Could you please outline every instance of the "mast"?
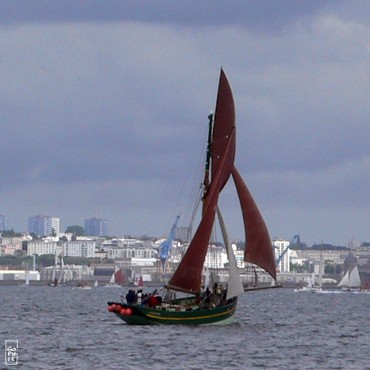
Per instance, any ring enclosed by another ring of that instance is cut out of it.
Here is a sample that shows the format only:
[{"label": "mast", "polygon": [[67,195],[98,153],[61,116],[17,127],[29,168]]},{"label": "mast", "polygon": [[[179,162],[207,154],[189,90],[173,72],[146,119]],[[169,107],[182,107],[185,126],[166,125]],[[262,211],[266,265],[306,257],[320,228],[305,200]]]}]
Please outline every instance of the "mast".
[{"label": "mast", "polygon": [[208,126],[208,132],[207,147],[206,152],[205,171],[203,183],[203,188],[202,209],[202,215],[204,215],[205,209],[206,208],[205,195],[207,193],[209,186],[210,182],[210,178],[211,156],[212,138],[213,122],[213,118],[214,116],[212,112],[211,112],[208,117],[209,121]]},{"label": "mast", "polygon": [[215,175],[210,183],[209,190],[206,195],[206,206],[203,217],[193,238],[184,256],[172,277],[166,287],[170,289],[176,290],[189,293],[198,294],[201,289],[201,277],[206,254],[208,249],[208,245],[214,222],[219,194],[223,185],[223,179],[228,175],[224,172],[229,170],[226,164],[230,154],[236,149],[233,146],[235,142],[234,132],[228,142]]}]

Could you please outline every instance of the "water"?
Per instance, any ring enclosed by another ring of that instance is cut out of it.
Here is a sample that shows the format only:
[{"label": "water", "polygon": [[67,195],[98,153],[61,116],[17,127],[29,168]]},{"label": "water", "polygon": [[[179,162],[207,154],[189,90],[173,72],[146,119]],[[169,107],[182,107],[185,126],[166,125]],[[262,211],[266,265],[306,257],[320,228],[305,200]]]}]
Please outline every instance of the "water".
[{"label": "water", "polygon": [[[369,341],[370,337],[370,294],[355,294],[351,293],[335,294],[294,293],[289,289],[276,289],[246,293],[240,298],[234,324],[226,326],[127,326],[114,315],[108,312],[106,302],[110,300],[117,300],[121,291],[113,288],[98,288],[90,290],[82,290],[69,288],[0,286],[0,340],[5,351],[5,340],[18,340],[19,365],[7,368],[39,369],[233,369],[370,369]],[[4,355],[1,356],[0,369],[5,369]]]}]

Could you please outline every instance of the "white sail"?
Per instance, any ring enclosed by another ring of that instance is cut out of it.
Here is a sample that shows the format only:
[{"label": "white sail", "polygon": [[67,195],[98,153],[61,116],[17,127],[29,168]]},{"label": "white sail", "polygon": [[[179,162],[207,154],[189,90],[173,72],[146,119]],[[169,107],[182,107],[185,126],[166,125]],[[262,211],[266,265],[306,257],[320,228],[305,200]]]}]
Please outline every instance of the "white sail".
[{"label": "white sail", "polygon": [[228,282],[226,300],[240,295],[244,290],[240,277],[235,256],[230,243],[228,237],[225,225],[220,211],[217,206],[217,215],[219,219],[220,226],[226,248],[228,256],[229,264],[229,278]]},{"label": "white sail", "polygon": [[56,276],[56,266],[53,267],[52,276],[52,280],[54,283]]},{"label": "white sail", "polygon": [[323,255],[324,254],[320,253],[320,261],[319,270],[318,287],[321,288],[322,286],[323,270],[324,266],[323,259]]},{"label": "white sail", "polygon": [[355,266],[352,270],[348,270],[341,280],[338,285],[338,287],[355,288],[360,287],[361,285],[361,281],[358,270],[357,266]]},{"label": "white sail", "polygon": [[208,267],[206,266],[204,266],[204,274],[205,278],[204,283],[204,287],[209,287],[210,285],[211,280],[210,277],[210,271]]},{"label": "white sail", "polygon": [[109,282],[109,284],[115,284],[115,273],[113,273]]},{"label": "white sail", "polygon": [[308,280],[307,287],[308,288],[312,288],[314,285],[315,281],[315,277],[314,273],[312,273]]},{"label": "white sail", "polygon": [[95,280],[94,287],[98,287],[98,282],[99,281]]}]

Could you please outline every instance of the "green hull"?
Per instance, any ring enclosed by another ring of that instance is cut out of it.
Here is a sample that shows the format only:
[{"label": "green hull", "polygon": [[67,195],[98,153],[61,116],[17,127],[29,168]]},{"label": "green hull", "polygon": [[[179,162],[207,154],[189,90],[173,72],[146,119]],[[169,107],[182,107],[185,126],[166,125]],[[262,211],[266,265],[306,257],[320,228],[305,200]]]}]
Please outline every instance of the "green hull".
[{"label": "green hull", "polygon": [[[158,324],[173,325],[198,325],[228,323],[235,312],[237,303],[237,298],[235,298],[225,305],[206,309],[199,309],[177,310],[170,307],[168,308],[163,306],[151,308],[146,306],[138,305],[131,305],[115,302],[108,302],[108,306],[116,305],[118,309],[112,312],[127,324],[132,325],[154,325]],[[121,314],[122,309],[125,310],[129,309],[130,314]]]}]

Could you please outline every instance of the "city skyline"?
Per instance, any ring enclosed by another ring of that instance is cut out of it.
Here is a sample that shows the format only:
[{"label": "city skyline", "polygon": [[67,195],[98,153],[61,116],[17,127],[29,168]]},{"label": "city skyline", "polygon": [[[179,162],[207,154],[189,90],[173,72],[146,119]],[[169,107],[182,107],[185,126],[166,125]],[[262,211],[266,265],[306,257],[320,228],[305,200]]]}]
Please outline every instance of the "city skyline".
[{"label": "city skyline", "polygon": [[[15,230],[27,229],[27,215],[56,214],[69,225],[82,225],[85,215],[103,215],[109,222],[109,232],[114,235],[167,235],[176,216],[181,213],[179,227],[190,224],[189,200],[196,173],[194,167],[204,156],[209,111],[214,110],[220,66],[227,73],[235,98],[238,138],[236,151],[236,164],[252,193],[264,217],[271,236],[291,239],[297,232],[308,245],[325,242],[346,246],[352,239],[370,241],[370,198],[368,174],[370,166],[369,83],[370,8],[367,1],[264,1],[200,2],[146,2],[145,12],[139,2],[91,1],[88,6],[76,2],[50,3],[46,6],[34,6],[28,1],[0,2],[1,110],[2,144],[0,148],[2,182],[0,189],[0,212],[8,217],[8,223]],[[232,186],[223,189],[221,205],[230,236],[234,240],[244,240],[238,203],[232,201]]]},{"label": "city skyline", "polygon": [[[14,230],[14,232],[19,232],[26,233],[35,231],[30,231],[30,219],[39,217],[44,218],[44,217],[49,218],[53,221],[57,221],[59,230],[58,233],[63,234],[69,226],[70,227],[77,226],[83,228],[86,236],[95,236],[116,237],[118,238],[130,236],[137,238],[144,237],[149,237],[166,238],[166,235],[150,234],[146,233],[140,234],[135,234],[128,232],[121,234],[110,234],[107,232],[109,229],[109,220],[105,218],[97,218],[95,217],[85,218],[83,222],[75,224],[62,225],[60,217],[43,215],[28,216],[28,231],[22,230],[15,230],[11,226],[6,230],[2,230],[0,227],[0,232]],[[304,240],[300,240],[300,235],[298,234],[291,238],[287,236],[275,237],[271,237],[272,242],[277,241],[283,241],[295,244],[299,239],[299,243],[305,244],[310,247],[319,244],[333,245],[353,248],[354,246],[358,246],[362,243],[369,243],[369,240],[352,239],[344,244],[337,244],[333,243],[328,239],[319,243],[309,244]],[[180,239],[189,238],[189,227],[179,226],[176,229],[176,233],[181,235]],[[36,235],[43,236],[47,236],[51,235],[51,232],[42,235],[35,232]],[[233,239],[232,243],[243,241],[243,239]],[[92,226],[86,227],[86,223],[88,223],[92,221]],[[104,230],[98,234],[95,230]],[[0,214],[0,219],[7,216]],[[92,233],[88,231],[94,230]]]}]

